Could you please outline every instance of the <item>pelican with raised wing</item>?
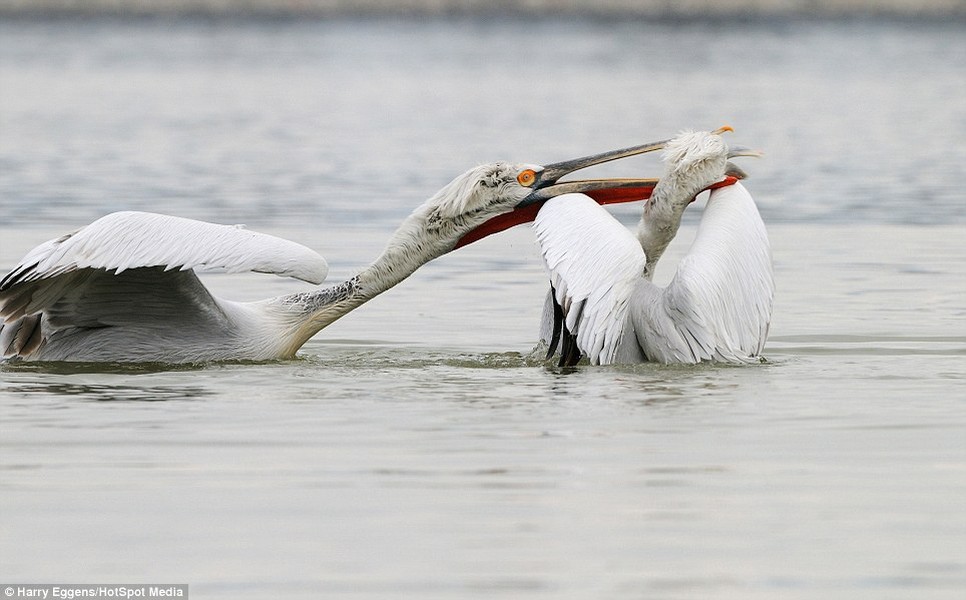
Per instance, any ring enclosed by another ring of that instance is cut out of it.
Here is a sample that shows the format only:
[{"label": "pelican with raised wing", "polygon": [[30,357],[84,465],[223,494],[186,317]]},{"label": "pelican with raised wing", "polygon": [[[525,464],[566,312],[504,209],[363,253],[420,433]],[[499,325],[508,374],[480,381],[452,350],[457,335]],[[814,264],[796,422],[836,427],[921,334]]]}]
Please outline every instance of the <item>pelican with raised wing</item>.
[{"label": "pelican with raised wing", "polygon": [[[751,195],[730,171],[729,157],[759,154],[743,148],[730,150],[720,135],[731,128],[725,127],[711,132],[686,132],[669,141],[664,149],[665,171],[644,207],[636,237],[590,198],[576,194],[555,197],[540,208],[534,226],[551,281],[541,337],[549,346],[548,358],[559,351],[561,366],[574,365],[585,355],[592,364],[729,362],[738,363],[758,361],[767,337],[773,306],[774,287],[770,246],[764,225]],[[711,189],[695,239],[666,289],[652,282],[656,264],[679,229],[683,212],[700,192]]]},{"label": "pelican with raised wing", "polygon": [[75,232],[53,239],[34,248],[0,282],[0,357],[13,360],[176,363],[289,358],[319,330],[410,276],[419,266],[486,235],[532,220],[539,206],[549,198],[572,191],[599,195],[600,202],[641,200],[649,195],[655,180],[591,180],[562,182],[558,179],[578,169],[651,150],[649,144],[549,165],[495,163],[476,167],[459,176],[413,212],[392,236],[380,257],[356,275],[336,286],[246,303],[217,298],[201,283],[194,271],[259,272],[293,277],[318,284],[327,276],[326,260],[305,246],[241,228],[142,212],[112,213]]}]

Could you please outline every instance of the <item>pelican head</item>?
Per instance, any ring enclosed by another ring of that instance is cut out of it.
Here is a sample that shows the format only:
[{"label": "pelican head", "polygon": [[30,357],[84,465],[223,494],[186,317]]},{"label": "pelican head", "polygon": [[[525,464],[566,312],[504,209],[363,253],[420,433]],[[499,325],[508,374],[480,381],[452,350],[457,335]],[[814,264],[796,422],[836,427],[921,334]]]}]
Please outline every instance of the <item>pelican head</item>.
[{"label": "pelican head", "polygon": [[647,199],[656,184],[657,179],[592,179],[561,181],[562,178],[578,170],[606,162],[661,149],[668,141],[664,140],[546,165],[499,162],[482,165],[469,170],[449,183],[414,213],[424,215],[424,225],[428,231],[435,231],[446,252],[458,248],[518,224],[532,221],[543,204],[551,198],[568,193],[584,193],[602,204],[633,201]]},{"label": "pelican head", "polygon": [[[667,183],[658,187],[664,189],[675,188],[678,194],[690,195],[688,202],[692,201],[697,193],[721,181],[725,177],[732,177],[736,179],[744,179],[748,176],[742,169],[728,160],[737,157],[762,157],[762,152],[743,146],[729,146],[722,137],[722,133],[735,131],[727,125],[712,131],[685,131],[667,142],[664,147],[663,158]],[[660,196],[660,188],[654,194]]]},{"label": "pelican head", "polygon": [[442,249],[449,251],[533,218],[542,203],[548,199],[563,192],[554,189],[557,180],[542,176],[548,168],[539,165],[493,162],[472,168],[450,182],[425,203],[415,214],[422,213],[423,225],[427,234],[438,239]]},{"label": "pelican head", "polygon": [[729,156],[729,149],[721,134],[734,130],[730,126],[725,126],[713,131],[684,131],[668,142],[664,149],[663,158],[665,165],[665,177],[674,180],[674,185],[680,186],[686,182],[686,187],[699,191],[721,179],[725,173]]},{"label": "pelican head", "polygon": [[429,223],[451,223],[455,228],[465,232],[467,226],[471,228],[498,214],[512,211],[533,193],[533,187],[537,172],[542,168],[535,165],[495,162],[474,167],[456,178],[444,187],[425,203],[424,207],[429,210]]}]

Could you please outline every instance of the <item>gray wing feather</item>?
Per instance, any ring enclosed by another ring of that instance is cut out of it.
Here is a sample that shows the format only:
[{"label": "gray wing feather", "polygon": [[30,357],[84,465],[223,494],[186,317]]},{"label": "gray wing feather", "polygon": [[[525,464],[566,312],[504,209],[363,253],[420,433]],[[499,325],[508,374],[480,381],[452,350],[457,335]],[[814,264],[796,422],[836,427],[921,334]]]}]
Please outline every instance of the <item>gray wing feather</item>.
[{"label": "gray wing feather", "polygon": [[101,269],[82,269],[54,279],[29,282],[17,287],[27,295],[36,291],[35,304],[44,303],[43,311],[10,313],[0,324],[0,357],[54,360],[110,360],[118,355],[119,346],[130,356],[168,345],[181,345],[196,339],[224,339],[233,329],[229,317],[192,271],[166,271],[161,267],[141,267],[114,274]]}]

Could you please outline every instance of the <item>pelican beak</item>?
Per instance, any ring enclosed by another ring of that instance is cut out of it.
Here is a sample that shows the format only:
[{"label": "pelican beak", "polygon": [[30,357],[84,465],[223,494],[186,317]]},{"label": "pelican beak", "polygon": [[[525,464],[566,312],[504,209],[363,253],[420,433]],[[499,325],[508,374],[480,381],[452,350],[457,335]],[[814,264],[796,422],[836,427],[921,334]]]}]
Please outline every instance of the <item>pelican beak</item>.
[{"label": "pelican beak", "polygon": [[[737,157],[753,157],[758,158],[764,155],[762,151],[743,146],[730,146],[727,156],[729,159]],[[740,180],[745,179],[749,176],[745,171],[733,163],[729,161],[726,166],[726,175],[734,177]]]},{"label": "pelican beak", "polygon": [[624,202],[647,199],[656,183],[657,179],[596,179],[559,182],[561,178],[578,170],[615,160],[663,149],[670,140],[664,140],[546,165],[537,174],[532,187],[534,191],[517,205],[518,209],[545,201],[553,197],[568,193],[585,193],[601,203]]},{"label": "pelican beak", "polygon": [[759,158],[765,155],[763,152],[749,147],[735,145],[737,146],[730,146],[727,156],[729,159],[737,157],[750,157]]},{"label": "pelican beak", "polygon": [[547,165],[537,172],[535,181],[531,186],[533,191],[510,211],[493,217],[469,232],[457,241],[453,249],[464,246],[487,236],[520,224],[533,221],[543,203],[553,197],[568,193],[582,193],[588,195],[600,204],[609,204],[649,199],[658,179],[596,179],[559,182],[560,178],[577,170],[614,160],[663,149],[669,140],[651,143]]}]

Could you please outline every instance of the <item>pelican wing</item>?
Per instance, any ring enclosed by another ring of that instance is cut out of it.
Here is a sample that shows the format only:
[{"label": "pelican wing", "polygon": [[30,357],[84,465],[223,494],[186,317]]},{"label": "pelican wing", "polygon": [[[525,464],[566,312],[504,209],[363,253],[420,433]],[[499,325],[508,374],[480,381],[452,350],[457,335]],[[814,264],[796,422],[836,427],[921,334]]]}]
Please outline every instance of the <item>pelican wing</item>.
[{"label": "pelican wing", "polygon": [[194,274],[194,270],[230,272],[254,271],[293,277],[314,283],[323,281],[327,272],[327,262],[315,252],[296,243],[234,226],[220,225],[151,213],[120,212],[110,214],[71,234],[44,242],[29,252],[15,268],[0,281],[0,356],[27,356],[62,332],[95,329],[124,324],[135,328],[146,322],[162,322],[201,323],[222,318],[221,309]]},{"label": "pelican wing", "polygon": [[[50,278],[20,284],[0,294],[0,358],[18,358],[52,360],[113,360],[118,345],[125,347],[131,360],[160,360],[169,345],[185,352],[186,342],[195,339],[223,339],[222,332],[232,329],[231,316],[224,304],[214,298],[193,271],[167,270],[160,266],[129,269],[117,275],[102,269],[84,268]],[[153,352],[148,359],[143,352]]]},{"label": "pelican wing", "polygon": [[751,194],[740,183],[711,191],[693,244],[681,262],[672,281],[661,296],[652,302],[635,302],[633,321],[639,341],[649,359],[667,363],[715,360],[730,362],[747,362],[755,360],[762,350],[766,339],[773,305],[774,289],[771,253],[766,231]]},{"label": "pelican wing", "polygon": [[621,343],[625,330],[630,299],[644,271],[645,257],[637,239],[605,210],[590,198],[579,194],[567,194],[550,200],[539,210],[534,226],[551,282],[554,296],[562,311],[566,328],[575,339],[578,349],[595,364],[613,363]]},{"label": "pelican wing", "polygon": [[247,230],[239,226],[222,225],[152,213],[134,212],[117,212],[108,215],[73,233],[46,242],[31,250],[14,269],[0,281],[0,293],[20,284],[54,277],[85,268],[102,269],[119,274],[131,268],[162,266],[166,269],[236,272],[253,271],[297,278],[313,283],[321,283],[327,274],[328,266],[322,257],[306,247],[280,238]]}]

